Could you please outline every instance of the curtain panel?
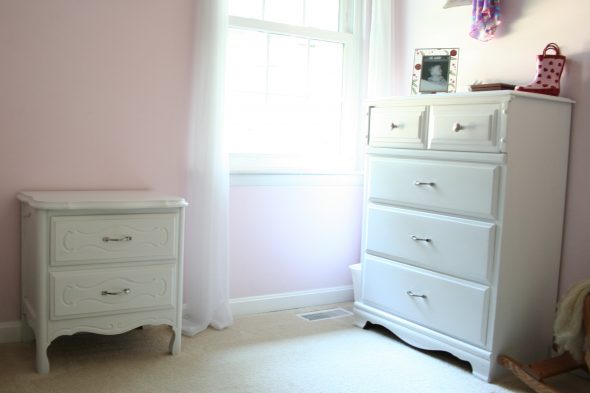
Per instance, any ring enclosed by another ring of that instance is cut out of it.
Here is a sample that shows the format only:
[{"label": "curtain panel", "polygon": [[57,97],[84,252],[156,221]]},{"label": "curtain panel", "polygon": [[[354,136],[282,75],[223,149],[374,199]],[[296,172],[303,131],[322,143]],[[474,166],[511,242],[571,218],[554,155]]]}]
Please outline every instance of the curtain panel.
[{"label": "curtain panel", "polygon": [[228,205],[229,175],[223,135],[223,90],[225,46],[227,30],[227,0],[194,0],[194,29],[192,101],[189,146],[189,174],[187,198],[190,204],[186,212],[185,262],[184,275],[184,303],[186,307],[183,323],[183,334],[191,336],[196,334],[210,326],[217,329],[222,329],[232,324],[233,320],[229,306],[228,259]]}]

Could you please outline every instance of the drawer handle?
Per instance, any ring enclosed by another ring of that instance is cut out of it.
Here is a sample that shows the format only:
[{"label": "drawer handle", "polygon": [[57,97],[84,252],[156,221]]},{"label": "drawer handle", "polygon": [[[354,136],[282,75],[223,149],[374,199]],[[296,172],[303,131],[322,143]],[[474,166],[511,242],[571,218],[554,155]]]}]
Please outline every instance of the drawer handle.
[{"label": "drawer handle", "polygon": [[410,290],[406,292],[408,296],[413,297],[422,298],[426,299],[428,297],[424,294],[415,294]]},{"label": "drawer handle", "polygon": [[132,236],[125,236],[118,238],[113,238],[105,236],[105,237],[102,238],[102,241],[107,243],[110,242],[127,242],[132,241]]},{"label": "drawer handle", "polygon": [[431,242],[432,240],[433,239],[427,238],[420,238],[414,235],[412,235],[411,238],[412,240],[416,241]]},{"label": "drawer handle", "polygon": [[120,295],[125,295],[130,293],[131,291],[131,289],[130,288],[126,288],[121,291],[117,292],[111,292],[104,290],[101,293],[102,296],[107,296],[111,295],[115,296]]},{"label": "drawer handle", "polygon": [[465,128],[459,123],[457,122],[455,123],[453,123],[452,129],[454,132],[458,132],[463,129]]},{"label": "drawer handle", "polygon": [[390,129],[393,130],[396,128],[399,128],[399,125],[398,125],[393,122],[390,125]]},{"label": "drawer handle", "polygon": [[434,187],[435,185],[435,183],[433,182],[424,182],[415,180],[413,184],[416,186],[429,186]]}]

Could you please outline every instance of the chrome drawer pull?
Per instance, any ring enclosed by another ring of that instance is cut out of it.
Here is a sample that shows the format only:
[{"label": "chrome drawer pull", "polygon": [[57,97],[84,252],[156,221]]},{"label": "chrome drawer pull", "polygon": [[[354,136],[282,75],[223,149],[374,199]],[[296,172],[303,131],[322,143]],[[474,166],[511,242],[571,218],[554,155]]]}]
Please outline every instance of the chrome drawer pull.
[{"label": "chrome drawer pull", "polygon": [[424,294],[415,294],[410,290],[406,292],[408,296],[413,297],[423,298],[425,299],[428,297]]},{"label": "chrome drawer pull", "polygon": [[131,291],[131,289],[130,288],[126,288],[121,291],[117,292],[111,292],[104,290],[101,293],[102,296],[106,296],[111,295],[115,296],[118,295],[125,295],[130,293]]},{"label": "chrome drawer pull", "polygon": [[453,123],[452,129],[454,132],[458,132],[463,129],[465,128],[459,123],[457,122],[455,123]]},{"label": "chrome drawer pull", "polygon": [[393,122],[390,125],[390,129],[393,130],[396,128],[399,128],[399,125],[398,125]]},{"label": "chrome drawer pull", "polygon": [[416,186],[429,186],[434,187],[435,185],[435,183],[433,182],[423,182],[415,180],[413,184]]},{"label": "chrome drawer pull", "polygon": [[132,241],[132,236],[124,236],[120,238],[111,238],[106,236],[102,238],[102,241],[107,243],[110,242],[127,242]]},{"label": "chrome drawer pull", "polygon": [[432,240],[433,239],[427,238],[420,238],[414,235],[412,235],[411,238],[412,240],[416,241],[431,242]]}]

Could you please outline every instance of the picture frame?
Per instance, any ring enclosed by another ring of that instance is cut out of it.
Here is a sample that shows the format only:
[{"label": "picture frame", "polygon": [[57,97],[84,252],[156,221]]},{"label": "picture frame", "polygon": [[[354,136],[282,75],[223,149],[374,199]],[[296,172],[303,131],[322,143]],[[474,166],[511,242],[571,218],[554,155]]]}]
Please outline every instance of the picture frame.
[{"label": "picture frame", "polygon": [[459,48],[421,48],[415,50],[414,57],[414,62],[411,87],[411,94],[417,94],[452,93],[457,91],[457,77]]}]

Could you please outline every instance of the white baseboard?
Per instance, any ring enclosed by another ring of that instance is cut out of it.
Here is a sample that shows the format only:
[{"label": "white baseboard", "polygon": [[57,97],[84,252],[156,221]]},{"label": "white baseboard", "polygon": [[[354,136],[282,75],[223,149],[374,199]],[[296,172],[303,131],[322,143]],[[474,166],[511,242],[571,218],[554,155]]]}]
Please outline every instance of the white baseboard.
[{"label": "white baseboard", "polygon": [[353,290],[351,285],[336,287],[313,290],[283,293],[259,296],[230,299],[230,304],[231,310],[234,316],[246,315],[253,314],[278,311],[304,307],[315,306],[353,301]]},{"label": "white baseboard", "polygon": [[21,341],[21,321],[10,321],[8,322],[0,322],[0,343],[6,343],[17,342]]}]

